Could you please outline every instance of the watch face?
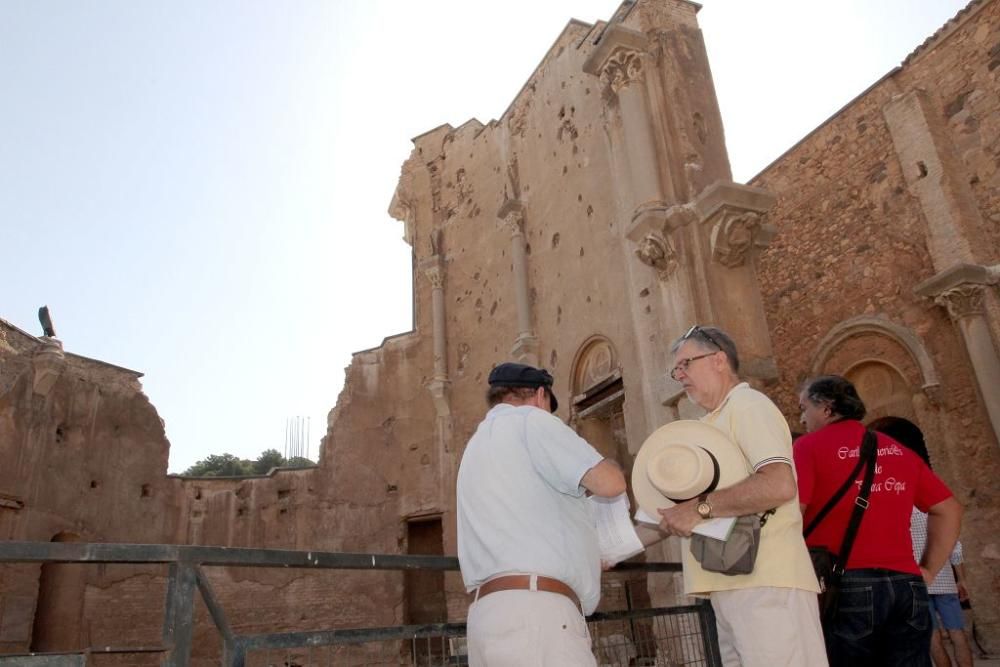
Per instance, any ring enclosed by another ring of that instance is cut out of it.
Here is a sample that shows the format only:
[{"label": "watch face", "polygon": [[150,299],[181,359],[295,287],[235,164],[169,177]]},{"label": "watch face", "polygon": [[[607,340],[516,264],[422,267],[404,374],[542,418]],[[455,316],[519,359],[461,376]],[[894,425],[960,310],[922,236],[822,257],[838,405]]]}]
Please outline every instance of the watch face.
[{"label": "watch face", "polygon": [[704,518],[708,518],[711,513],[711,506],[707,503],[704,502],[697,505],[697,512]]}]

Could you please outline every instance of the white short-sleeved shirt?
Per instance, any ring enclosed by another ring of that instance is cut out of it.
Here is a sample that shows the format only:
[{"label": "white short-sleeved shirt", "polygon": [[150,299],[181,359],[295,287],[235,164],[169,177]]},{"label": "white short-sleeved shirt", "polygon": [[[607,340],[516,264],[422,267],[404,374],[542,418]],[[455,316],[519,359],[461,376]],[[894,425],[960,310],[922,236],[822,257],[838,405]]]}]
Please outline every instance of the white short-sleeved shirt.
[{"label": "white short-sleeved shirt", "polygon": [[491,578],[504,573],[530,573],[555,578],[569,585],[580,599],[585,615],[594,611],[600,599],[600,559],[596,530],[590,502],[579,482],[585,473],[604,458],[590,445],[556,417],[536,407],[502,404],[492,407],[466,446],[457,477],[457,498],[458,555],[464,582],[469,591]]}]

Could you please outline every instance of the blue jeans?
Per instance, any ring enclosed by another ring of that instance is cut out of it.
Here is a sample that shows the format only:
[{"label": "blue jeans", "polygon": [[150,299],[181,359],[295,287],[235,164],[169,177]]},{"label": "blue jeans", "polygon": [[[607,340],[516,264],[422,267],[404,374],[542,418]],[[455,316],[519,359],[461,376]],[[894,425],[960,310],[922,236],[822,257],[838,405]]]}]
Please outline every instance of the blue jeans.
[{"label": "blue jeans", "polygon": [[920,576],[880,569],[847,570],[841,580],[837,611],[832,620],[824,625],[824,633],[831,667],[893,666],[930,667],[930,645],[932,630],[927,588]]}]

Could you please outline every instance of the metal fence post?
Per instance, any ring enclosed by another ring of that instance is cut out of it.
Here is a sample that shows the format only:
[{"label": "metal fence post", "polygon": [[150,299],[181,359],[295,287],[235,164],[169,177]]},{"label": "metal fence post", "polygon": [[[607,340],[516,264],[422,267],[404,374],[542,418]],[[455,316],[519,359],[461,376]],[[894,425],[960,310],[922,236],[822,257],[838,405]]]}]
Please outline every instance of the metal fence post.
[{"label": "metal fence post", "polygon": [[698,609],[698,617],[701,629],[706,662],[709,667],[722,667],[721,655],[720,650],[715,616],[713,608],[710,601],[705,599],[699,599],[697,603]]},{"label": "metal fence post", "polygon": [[187,667],[190,660],[194,621],[194,592],[196,584],[196,575],[194,565],[184,562],[170,563],[165,609],[163,632],[163,643],[169,649],[161,664],[165,667]]}]

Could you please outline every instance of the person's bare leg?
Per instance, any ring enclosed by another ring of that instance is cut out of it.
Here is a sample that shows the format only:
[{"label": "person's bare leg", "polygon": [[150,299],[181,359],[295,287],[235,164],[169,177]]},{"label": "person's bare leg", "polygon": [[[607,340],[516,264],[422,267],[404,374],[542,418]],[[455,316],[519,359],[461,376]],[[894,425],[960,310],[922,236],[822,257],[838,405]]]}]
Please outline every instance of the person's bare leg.
[{"label": "person's bare leg", "polygon": [[942,636],[943,631],[936,629],[932,633],[931,648],[931,656],[935,667],[952,667],[952,663],[943,643]]},{"label": "person's bare leg", "polygon": [[973,667],[973,658],[968,637],[964,630],[948,630],[954,648],[955,660],[959,667]]}]

